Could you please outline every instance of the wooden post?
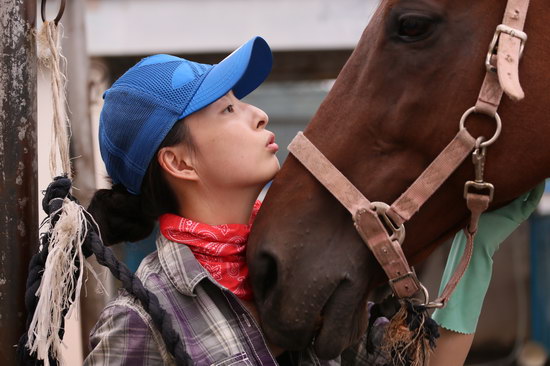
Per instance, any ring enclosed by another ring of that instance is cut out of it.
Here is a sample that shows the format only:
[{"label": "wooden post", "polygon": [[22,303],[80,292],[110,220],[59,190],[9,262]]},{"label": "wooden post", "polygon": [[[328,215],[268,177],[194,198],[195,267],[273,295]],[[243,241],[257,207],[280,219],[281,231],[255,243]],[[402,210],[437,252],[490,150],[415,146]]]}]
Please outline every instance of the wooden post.
[{"label": "wooden post", "polygon": [[26,316],[24,301],[28,264],[31,257],[38,249],[38,204],[36,118],[37,105],[36,100],[36,42],[33,33],[36,15],[36,0],[0,0],[0,201],[0,359],[3,365],[15,365],[15,345],[24,331]]}]

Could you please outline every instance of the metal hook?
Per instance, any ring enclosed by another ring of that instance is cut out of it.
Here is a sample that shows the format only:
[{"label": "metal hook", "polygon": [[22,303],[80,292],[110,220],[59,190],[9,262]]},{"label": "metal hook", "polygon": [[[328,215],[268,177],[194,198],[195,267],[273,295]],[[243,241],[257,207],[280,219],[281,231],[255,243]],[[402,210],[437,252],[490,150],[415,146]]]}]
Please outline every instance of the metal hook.
[{"label": "metal hook", "polygon": [[475,181],[479,183],[483,183],[484,169],[485,167],[486,147],[481,147],[483,142],[485,138],[481,136],[476,139],[475,148],[474,152],[472,154],[472,161],[474,165],[475,169]]},{"label": "metal hook", "polygon": [[[61,2],[58,13],[54,20],[55,25],[57,26],[64,13],[66,2],[66,0],[61,0]],[[46,20],[46,6],[47,0],[42,0],[41,3],[41,17],[43,22],[47,21]]]}]

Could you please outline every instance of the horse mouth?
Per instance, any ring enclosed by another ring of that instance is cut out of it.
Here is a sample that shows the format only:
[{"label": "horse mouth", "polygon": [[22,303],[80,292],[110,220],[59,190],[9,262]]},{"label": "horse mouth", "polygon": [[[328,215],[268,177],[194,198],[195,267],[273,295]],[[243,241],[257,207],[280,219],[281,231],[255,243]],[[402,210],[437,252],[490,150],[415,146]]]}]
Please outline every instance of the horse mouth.
[{"label": "horse mouth", "polygon": [[[355,340],[357,335],[362,335],[361,321],[359,321],[354,312],[346,309],[354,308],[353,305],[357,298],[349,299],[350,292],[346,285],[344,280],[331,292],[314,321],[309,331],[301,332],[295,330],[293,334],[298,337],[291,340],[294,346],[299,344],[312,346],[315,353],[321,360],[331,360],[337,357]],[[292,339],[292,336],[286,339]]]},{"label": "horse mouth", "polygon": [[[263,322],[264,332],[270,341],[285,349],[292,350],[303,350],[311,346],[319,358],[324,359],[332,359],[337,357],[343,350],[347,344],[339,339],[335,339],[335,333],[345,333],[341,321],[332,317],[344,313],[339,309],[337,309],[336,304],[343,304],[343,300],[335,300],[338,295],[339,284],[329,295],[319,309],[317,314],[309,319],[309,323],[302,323],[298,326],[282,326],[283,322],[278,321],[272,317],[265,317],[271,321]],[[297,323],[301,315],[296,314],[290,318],[296,318]]]},{"label": "horse mouth", "polygon": [[339,296],[341,285],[336,288],[323,307],[315,323],[313,343],[314,350],[316,354],[320,359],[329,360],[338,357],[349,344],[349,337],[345,337],[351,329],[347,328],[352,326],[351,318],[353,317],[353,312],[345,311],[346,306],[344,306],[340,296]]}]

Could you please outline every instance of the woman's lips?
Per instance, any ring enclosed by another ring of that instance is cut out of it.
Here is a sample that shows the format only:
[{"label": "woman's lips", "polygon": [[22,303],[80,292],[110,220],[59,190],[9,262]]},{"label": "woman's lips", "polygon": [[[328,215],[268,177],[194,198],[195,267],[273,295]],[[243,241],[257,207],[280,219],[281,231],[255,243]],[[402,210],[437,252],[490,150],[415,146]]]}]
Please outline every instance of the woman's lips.
[{"label": "woman's lips", "polygon": [[277,152],[279,150],[279,146],[275,143],[275,135],[273,134],[271,134],[267,142],[266,146],[268,149],[269,150],[273,152]]},{"label": "woman's lips", "polygon": [[277,152],[279,150],[279,146],[275,143],[272,143],[267,146],[268,150],[275,152]]}]

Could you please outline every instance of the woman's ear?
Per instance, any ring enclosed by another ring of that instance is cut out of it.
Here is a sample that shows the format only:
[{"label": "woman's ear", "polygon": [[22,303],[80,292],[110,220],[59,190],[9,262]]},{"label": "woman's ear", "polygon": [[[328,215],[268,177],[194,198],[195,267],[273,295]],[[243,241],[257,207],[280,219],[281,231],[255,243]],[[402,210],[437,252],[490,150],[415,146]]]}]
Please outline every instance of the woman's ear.
[{"label": "woman's ear", "polygon": [[163,170],[172,177],[178,179],[182,179],[191,181],[195,181],[199,180],[198,175],[193,166],[190,153],[182,145],[178,145],[174,146],[166,147],[160,149],[157,155],[158,162]]}]

